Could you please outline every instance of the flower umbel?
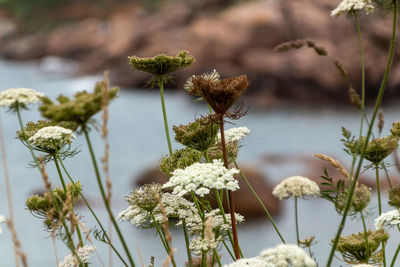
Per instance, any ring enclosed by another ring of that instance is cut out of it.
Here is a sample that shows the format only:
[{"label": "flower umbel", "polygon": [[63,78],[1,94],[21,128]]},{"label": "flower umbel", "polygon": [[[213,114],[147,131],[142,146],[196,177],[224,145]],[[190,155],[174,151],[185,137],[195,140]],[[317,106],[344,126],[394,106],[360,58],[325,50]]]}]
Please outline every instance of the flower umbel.
[{"label": "flower umbel", "polygon": [[41,100],[45,95],[41,93],[37,92],[32,89],[26,88],[11,88],[4,91],[0,92],[0,106],[6,106],[12,109],[19,107],[26,109],[27,105],[35,103]]},{"label": "flower umbel", "polygon": [[320,192],[319,186],[313,181],[306,177],[298,176],[293,176],[284,180],[275,187],[273,191],[273,195],[281,200],[293,197],[299,197],[301,198],[307,196],[319,196]]},{"label": "flower umbel", "polygon": [[393,210],[388,212],[387,212],[380,215],[375,221],[374,225],[376,229],[382,229],[386,226],[388,227],[392,227],[400,224],[400,211],[398,210]]},{"label": "flower umbel", "polygon": [[58,264],[58,267],[73,267],[78,266],[79,260],[82,263],[89,263],[89,259],[90,255],[94,252],[96,248],[93,246],[85,246],[80,248],[78,248],[76,253],[77,255],[75,256],[71,254],[65,257],[63,261]]},{"label": "flower umbel", "polygon": [[41,149],[42,150],[49,150],[60,151],[65,145],[69,145],[76,138],[72,131],[72,130],[57,126],[49,126],[43,128],[39,130],[32,136],[27,141],[33,146]]},{"label": "flower umbel", "polygon": [[211,189],[226,189],[234,191],[239,188],[238,181],[232,176],[240,171],[234,168],[230,169],[225,168],[223,163],[219,160],[214,160],[213,163],[195,163],[184,169],[178,169],[174,171],[172,176],[168,182],[163,185],[163,188],[172,188],[173,192],[172,193],[181,196],[193,191],[196,195],[203,197],[210,192]]},{"label": "flower umbel", "polygon": [[288,244],[281,244],[274,248],[266,249],[260,253],[259,258],[263,260],[266,264],[265,266],[282,266],[289,267],[287,266],[296,267],[316,267],[317,265],[315,261],[302,249],[296,245]]},{"label": "flower umbel", "polygon": [[336,17],[344,13],[347,13],[359,11],[363,9],[365,9],[367,15],[373,12],[374,8],[372,4],[371,0],[343,0],[338,6],[338,7],[331,12],[331,16]]},{"label": "flower umbel", "polygon": [[266,262],[256,257],[253,258],[248,258],[240,259],[228,265],[224,265],[224,267],[261,267],[265,267],[269,265],[266,265]]},{"label": "flower umbel", "polygon": [[[251,132],[250,131],[247,127],[237,127],[235,128],[231,128],[227,130],[225,130],[225,138],[226,142],[235,142],[239,141]],[[219,132],[218,134],[218,139],[222,138],[221,137],[221,135]]]}]

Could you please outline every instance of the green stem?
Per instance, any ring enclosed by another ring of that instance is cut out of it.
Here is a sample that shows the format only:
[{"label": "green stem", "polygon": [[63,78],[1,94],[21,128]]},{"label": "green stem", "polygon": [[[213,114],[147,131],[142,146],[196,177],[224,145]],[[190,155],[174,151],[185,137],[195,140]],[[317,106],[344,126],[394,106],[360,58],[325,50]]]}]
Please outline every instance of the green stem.
[{"label": "green stem", "polygon": [[159,82],[159,86],[160,90],[161,101],[163,116],[165,132],[168,144],[168,146],[170,157],[173,153],[172,148],[169,131],[167,116],[165,104],[164,98],[163,87],[164,83],[164,79],[162,77]]},{"label": "green stem", "polygon": [[121,232],[113,214],[109,205],[102,182],[100,177],[100,173],[98,168],[96,160],[87,129],[85,125],[83,125],[82,128],[83,133],[84,133],[91,157],[95,173],[97,182],[101,193],[102,198],[110,219],[112,223],[113,224],[118,236],[128,258],[129,262],[132,267],[136,266],[135,265],[127,245],[123,236]]},{"label": "green stem", "polygon": [[[366,242],[366,248],[369,248],[368,241],[368,232],[365,221],[364,215],[362,211],[360,211],[362,222],[363,224],[364,234]],[[369,249],[366,249],[366,263],[368,263],[369,257]]]},{"label": "green stem", "polygon": [[393,59],[396,37],[397,18],[398,12],[397,1],[393,2],[394,7],[393,28],[388,60],[386,68],[378,94],[375,105],[373,113],[366,138],[366,141],[362,150],[362,154],[360,159],[358,165],[355,176],[348,194],[344,211],[340,224],[331,249],[329,258],[326,266],[329,267],[331,266],[336,248],[340,237],[344,227],[349,210],[351,201],[358,178],[362,167],[363,159],[365,155],[366,149],[372,132],[372,128],[376,119],[377,113],[382,101],[388,78]]},{"label": "green stem", "polygon": [[376,183],[377,187],[378,200],[378,204],[379,216],[382,214],[382,210],[381,197],[380,187],[379,172],[379,164],[375,164]]},{"label": "green stem", "polygon": [[298,217],[298,198],[296,197],[294,198],[295,206],[295,221],[296,231],[297,243],[299,247],[300,245],[299,239],[300,241],[299,234]]},{"label": "green stem", "polygon": [[190,248],[189,247],[190,244],[189,237],[187,229],[186,220],[184,219],[182,219],[182,223],[184,235],[186,248],[188,259],[188,261],[189,267],[193,267],[192,257]]},{"label": "green stem", "polygon": [[107,233],[98,217],[97,216],[85,197],[82,193],[82,192],[78,190],[78,188],[66,169],[65,166],[60,158],[58,156],[58,159],[63,169],[70,181],[73,185],[76,191],[77,190],[78,191],[82,199],[89,210],[95,219],[101,229],[103,234],[105,235],[107,242],[107,243],[113,250],[125,266],[128,267],[128,265],[125,261],[120,254],[112,244],[109,237],[108,237]]},{"label": "green stem", "polygon": [[234,161],[234,163],[236,167],[240,172],[240,175],[243,180],[252,193],[255,198],[256,198],[258,202],[261,206],[266,214],[269,220],[272,224],[275,230],[282,242],[283,243],[285,244],[286,243],[280,232],[277,227],[272,217],[262,201],[248,180],[240,169],[236,161]]},{"label": "green stem", "polygon": [[[219,267],[223,266],[222,265],[220,259],[216,250],[215,248],[213,251],[214,257],[217,261]],[[214,267],[214,264],[212,264],[212,267]]]},{"label": "green stem", "polygon": [[390,267],[393,267],[396,261],[398,255],[400,251],[400,242],[399,244],[394,255],[392,260],[391,263]]},{"label": "green stem", "polygon": [[162,235],[160,227],[154,216],[153,212],[150,212],[150,214],[154,223],[155,226],[158,234],[160,238],[165,250],[166,250],[167,255],[169,255],[170,249],[169,251],[169,247],[166,240],[164,238],[163,233]]},{"label": "green stem", "polygon": [[363,41],[362,35],[357,12],[354,12],[355,21],[358,34],[360,47],[361,63],[361,111],[360,132],[360,137],[362,136],[363,124],[364,120],[365,100],[365,59]]}]

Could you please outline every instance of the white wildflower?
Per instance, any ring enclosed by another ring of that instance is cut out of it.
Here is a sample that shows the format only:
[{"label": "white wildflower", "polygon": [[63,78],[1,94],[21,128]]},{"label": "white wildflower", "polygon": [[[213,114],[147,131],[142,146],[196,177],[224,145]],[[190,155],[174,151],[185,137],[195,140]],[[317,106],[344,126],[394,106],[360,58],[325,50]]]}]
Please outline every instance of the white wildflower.
[{"label": "white wildflower", "polygon": [[338,16],[344,13],[348,13],[354,11],[365,9],[367,14],[373,13],[374,7],[371,2],[371,0],[343,0],[338,6],[338,7],[331,12],[331,16],[337,17]]},{"label": "white wildflower", "polygon": [[[226,224],[224,220],[221,212],[219,209],[215,209],[205,214],[205,219],[212,217],[213,219],[212,228],[213,232],[219,235],[225,235],[227,231],[231,230],[232,224],[230,214],[226,212],[225,217],[227,221]],[[194,213],[195,216],[188,217],[186,220],[187,226],[192,234],[200,234],[202,231],[202,221],[200,216],[196,213]],[[236,212],[235,217],[236,224],[244,222],[244,217]]]},{"label": "white wildflower", "polygon": [[172,176],[168,182],[163,185],[163,188],[173,188],[172,194],[182,196],[190,192],[193,192],[202,197],[207,194],[213,189],[226,189],[234,191],[239,188],[238,181],[234,179],[233,175],[240,172],[236,168],[229,169],[225,168],[221,160],[214,160],[213,163],[195,163],[183,169],[178,169],[174,171]]},{"label": "white wildflower", "polygon": [[[0,224],[7,222],[6,221],[6,217],[4,215],[0,215]],[[0,225],[0,235],[2,232],[2,228]]]},{"label": "white wildflower", "polygon": [[393,226],[400,224],[400,214],[399,210],[393,210],[382,214],[376,219],[374,225],[376,229],[382,229],[386,226],[390,227]]},{"label": "white wildflower", "polygon": [[359,264],[355,265],[351,265],[354,267],[375,267],[375,266],[368,264]]},{"label": "white wildflower", "polygon": [[11,88],[4,91],[0,92],[0,106],[14,107],[18,105],[22,107],[24,107],[29,104],[38,102],[41,98],[45,96],[44,94],[40,93],[28,88]]},{"label": "white wildflower", "polygon": [[224,265],[224,267],[263,267],[267,267],[266,262],[256,257],[252,258],[248,258],[240,259],[228,265]]},{"label": "white wildflower", "polygon": [[293,197],[316,196],[320,195],[320,189],[318,185],[313,181],[306,177],[298,176],[293,176],[288,178],[287,178],[280,183],[275,187],[272,194],[281,200]]},{"label": "white wildflower", "polygon": [[60,149],[67,144],[71,144],[75,136],[72,130],[57,126],[49,126],[43,128],[36,132],[33,136],[28,139],[28,142],[34,146],[43,149]]},{"label": "white wildflower", "polygon": [[266,262],[266,266],[293,267],[316,267],[317,263],[302,249],[296,245],[286,244],[281,244],[274,248],[267,249],[261,252],[259,258]]},{"label": "white wildflower", "polygon": [[[210,73],[206,73],[199,75],[201,78],[212,81],[212,82],[216,82],[220,81],[220,75],[214,68],[213,72]],[[184,89],[188,91],[191,91],[193,88],[193,84],[192,79],[196,77],[196,75],[192,75],[186,82],[184,86]]]},{"label": "white wildflower", "polygon": [[95,247],[93,246],[86,246],[79,248],[76,253],[77,257],[72,254],[69,255],[65,257],[63,261],[58,264],[58,267],[73,267],[78,265],[79,261],[79,259],[82,263],[89,263],[89,256],[95,251]]},{"label": "white wildflower", "polygon": [[210,250],[216,249],[221,241],[223,239],[220,237],[216,238],[214,237],[210,238],[206,237],[205,238],[199,237],[195,237],[197,238],[192,239],[190,243],[189,248],[191,250],[196,254],[199,255],[203,252],[207,252]]},{"label": "white wildflower", "polygon": [[[225,131],[225,138],[226,142],[235,142],[240,140],[250,133],[250,130],[246,127],[235,127],[237,128],[232,128]],[[221,137],[221,135],[222,134],[218,133],[218,138],[220,141]]]}]

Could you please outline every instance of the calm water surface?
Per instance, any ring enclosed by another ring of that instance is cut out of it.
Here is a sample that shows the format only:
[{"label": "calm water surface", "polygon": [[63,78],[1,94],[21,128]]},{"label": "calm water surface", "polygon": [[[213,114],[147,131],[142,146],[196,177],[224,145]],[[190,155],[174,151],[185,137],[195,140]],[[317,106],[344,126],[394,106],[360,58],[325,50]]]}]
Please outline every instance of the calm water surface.
[{"label": "calm water surface", "polygon": [[[340,143],[342,124],[356,132],[359,121],[359,114],[348,110],[332,109],[284,108],[266,111],[261,111],[250,107],[248,115],[235,123],[239,126],[247,126],[252,132],[244,141],[239,158],[239,162],[250,163],[260,167],[274,184],[288,176],[300,174],[305,170],[295,164],[272,166],[268,166],[260,159],[263,155],[273,153],[308,155],[315,153],[325,153],[346,159]],[[113,209],[116,214],[127,206],[123,199],[132,189],[135,177],[145,169],[156,164],[161,156],[168,152],[165,140],[158,90],[148,91],[135,91],[121,90],[120,95],[110,106],[110,118],[111,174],[113,182]],[[13,198],[16,220],[16,228],[31,266],[56,266],[51,239],[48,232],[44,231],[40,220],[34,218],[24,207],[24,201],[33,191],[43,189],[43,183],[37,171],[28,167],[27,163],[31,160],[29,153],[15,137],[18,126],[16,115],[1,110],[1,114],[7,149],[7,156],[12,184]],[[28,87],[44,93],[53,99],[61,93],[68,96],[81,89],[92,90],[94,83],[99,77],[67,78],[45,71],[52,68],[38,63],[13,63],[0,61],[0,78],[1,90],[13,87]],[[305,237],[314,234],[319,242],[314,248],[316,258],[320,261],[320,267],[325,264],[329,248],[328,244],[337,228],[339,220],[330,204],[321,200],[300,201],[301,236]],[[82,151],[73,159],[66,160],[65,163],[75,179],[80,180],[87,196],[105,222],[106,218],[83,137],[79,136],[74,144]],[[256,256],[262,249],[280,244],[279,239],[266,219],[262,218],[239,227],[240,243],[246,257]],[[164,250],[153,230],[137,230],[127,223],[120,224],[137,262],[139,262],[138,250],[147,265],[151,256],[156,256],[156,266],[160,266],[165,257]],[[166,92],[166,102],[170,125],[186,123],[193,120],[195,115],[205,114],[207,110],[205,106],[200,104],[193,104],[191,99],[182,93]],[[282,214],[276,220],[279,228],[289,242],[295,243],[293,206],[291,201],[285,201]],[[9,233],[6,229],[0,237],[0,266],[13,266],[14,258]],[[185,259],[185,255],[183,236],[178,229],[173,229],[173,246],[178,248],[177,263],[182,263]],[[0,171],[0,214],[8,214],[4,182],[3,171]],[[400,108],[393,108],[386,109],[385,120],[389,123],[400,119]],[[103,145],[98,132],[92,131],[91,135],[99,159],[103,153]],[[361,222],[349,219],[344,234],[361,229]],[[22,115],[25,122],[39,119],[35,106],[31,111],[25,111]],[[83,220],[90,228],[95,224],[86,209],[81,208],[77,211],[83,215]],[[96,242],[97,248],[106,263],[108,249],[103,244]],[[48,170],[53,185],[59,183],[54,169],[50,163]],[[57,249],[60,260],[68,253],[63,244],[57,243]],[[393,238],[389,245],[389,259],[394,251],[394,240],[399,233],[392,231]],[[93,266],[102,266],[96,256],[92,257]],[[224,252],[223,262],[230,262],[228,255]],[[376,208],[376,197],[370,207]],[[368,223],[372,228],[373,222],[372,218]],[[391,209],[385,205],[383,211]],[[122,266],[115,260],[115,266]],[[342,265],[338,261],[335,266]],[[119,243],[115,237],[115,244]]]}]

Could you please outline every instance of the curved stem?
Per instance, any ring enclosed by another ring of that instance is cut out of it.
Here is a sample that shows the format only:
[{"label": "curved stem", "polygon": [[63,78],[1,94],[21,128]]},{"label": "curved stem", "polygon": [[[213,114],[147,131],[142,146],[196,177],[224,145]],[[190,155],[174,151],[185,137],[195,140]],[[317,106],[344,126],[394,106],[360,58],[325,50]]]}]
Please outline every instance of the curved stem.
[{"label": "curved stem", "polygon": [[109,217],[116,231],[122,245],[128,258],[130,265],[133,267],[135,266],[131,255],[127,245],[123,236],[115,219],[108,202],[102,182],[100,177],[100,173],[98,168],[96,160],[87,129],[85,125],[82,125],[82,130],[85,136],[86,142],[87,142],[92,161],[95,173],[96,178],[104,204],[109,215]]},{"label": "curved stem", "polygon": [[190,248],[189,247],[190,244],[189,237],[187,229],[186,220],[184,219],[182,219],[182,223],[184,235],[186,248],[188,259],[188,261],[189,267],[193,267],[192,257]]},{"label": "curved stem", "polygon": [[[128,267],[128,265],[117,250],[116,249],[111,242],[109,236],[108,236],[106,231],[101,222],[97,216],[94,211],[91,207],[84,195],[79,191],[80,196],[84,202],[86,206],[89,210],[95,219],[105,236],[107,241],[107,243],[113,250],[125,266]],[[58,157],[60,163],[64,171],[76,190],[78,189],[75,183],[69,174],[64,165],[61,159]]]},{"label": "curved stem", "polygon": [[261,206],[266,214],[269,220],[272,224],[275,230],[282,242],[283,243],[285,244],[286,243],[280,232],[277,227],[272,217],[262,201],[246,177],[240,169],[236,161],[234,161],[234,163],[236,167],[240,172],[239,174],[250,190],[255,198],[256,198],[258,202]]},{"label": "curved stem", "polygon": [[296,197],[294,198],[295,206],[295,221],[296,231],[297,243],[299,247],[300,245],[299,239],[300,241],[299,234],[298,217],[298,198]]},{"label": "curved stem", "polygon": [[165,132],[167,140],[170,157],[173,154],[171,142],[170,138],[168,122],[167,117],[166,109],[165,104],[163,91],[164,79],[161,78],[159,82],[159,86],[160,90],[161,101],[163,116]]},{"label": "curved stem", "polygon": [[389,51],[389,55],[387,64],[383,79],[379,90],[374,109],[365,142],[355,175],[354,180],[352,182],[350,190],[349,190],[343,215],[336,235],[331,249],[329,259],[328,257],[327,267],[330,267],[332,263],[334,254],[340,237],[344,227],[349,210],[351,201],[358,178],[362,167],[363,160],[370,137],[372,133],[372,128],[374,124],[377,114],[379,108],[381,104],[386,86],[388,77],[393,60],[394,52],[396,37],[397,17],[398,13],[397,1],[393,1],[394,11],[392,37]]}]

